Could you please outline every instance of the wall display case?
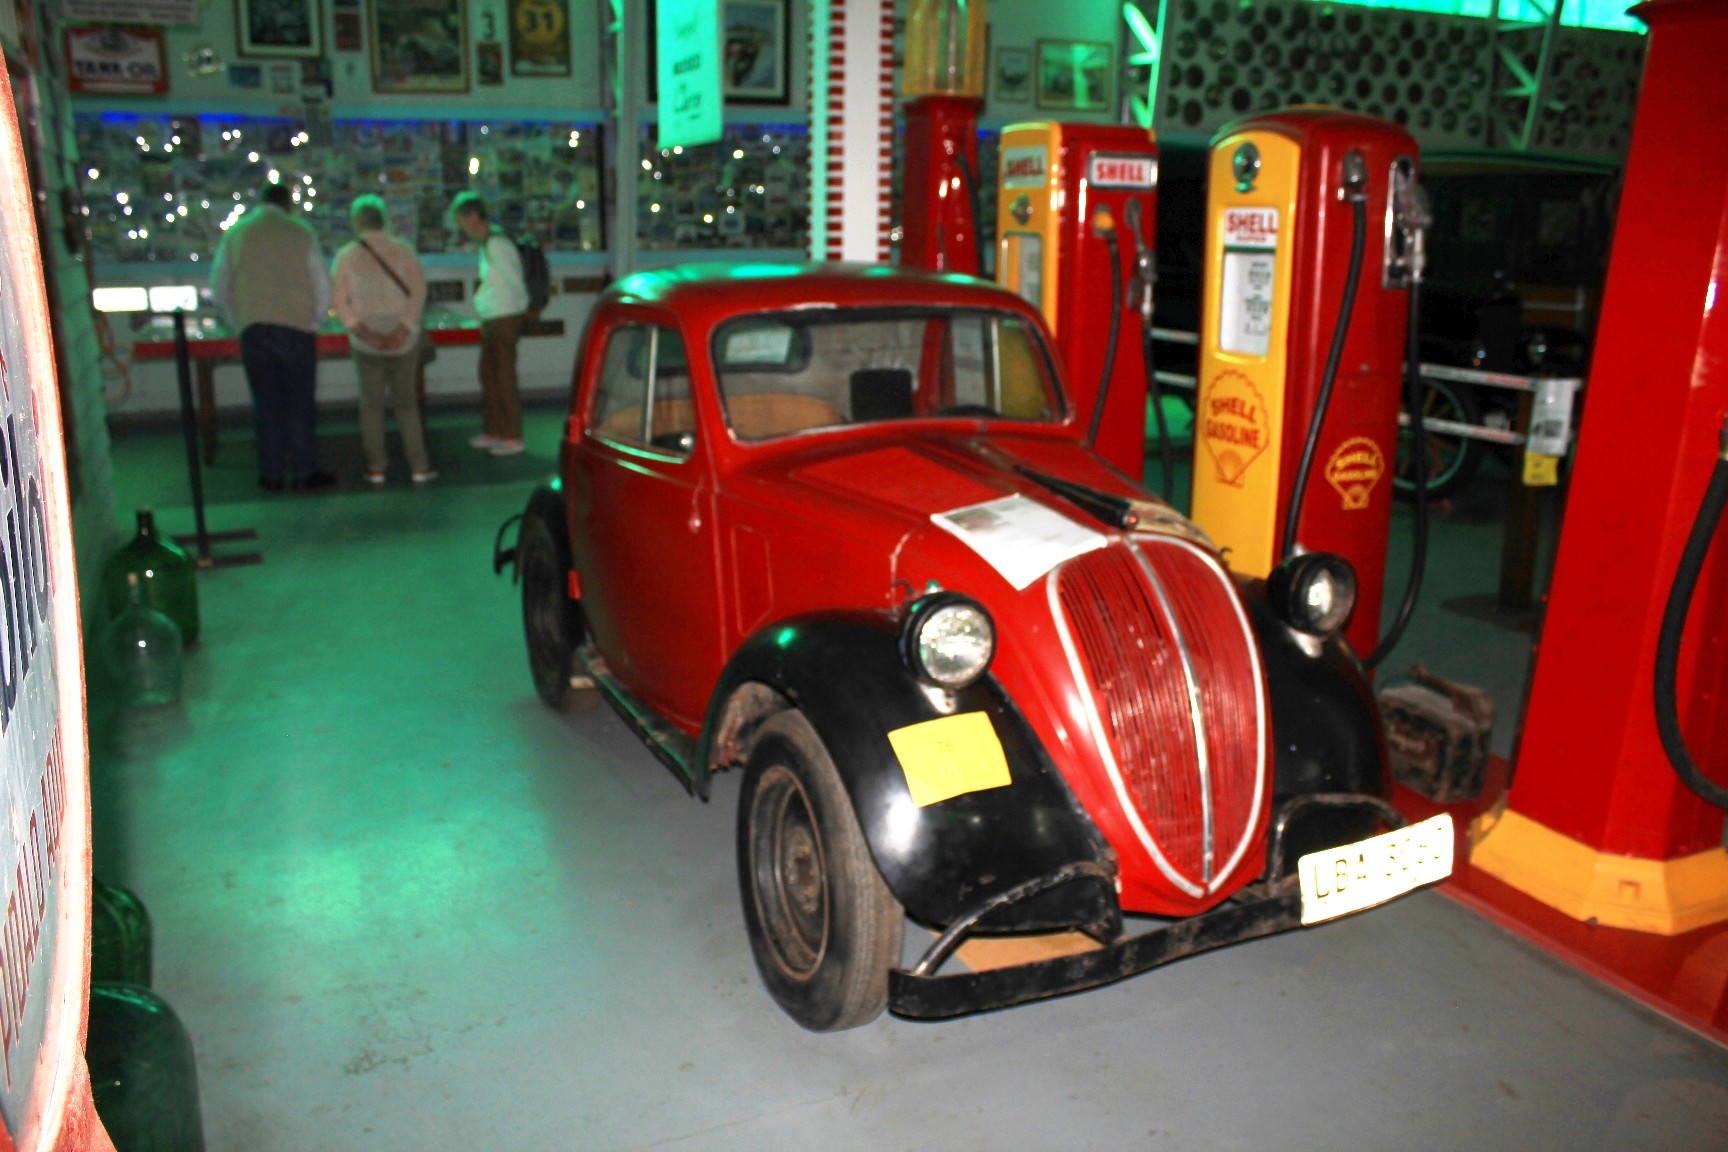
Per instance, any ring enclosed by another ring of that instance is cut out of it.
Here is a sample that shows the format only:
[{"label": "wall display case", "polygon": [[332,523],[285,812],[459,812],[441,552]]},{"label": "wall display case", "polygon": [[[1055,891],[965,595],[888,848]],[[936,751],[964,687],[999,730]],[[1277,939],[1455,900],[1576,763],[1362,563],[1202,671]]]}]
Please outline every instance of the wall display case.
[{"label": "wall display case", "polygon": [[470,187],[485,195],[505,228],[534,233],[551,253],[598,251],[604,247],[599,129],[585,122],[333,120],[327,142],[315,141],[300,121],[232,116],[179,116],[106,113],[77,115],[76,125],[94,260],[101,265],[158,262],[209,262],[224,231],[272,174],[295,189],[295,199],[329,254],[349,238],[348,207],[363,192],[377,192],[386,199],[394,230],[424,253],[456,252],[462,247],[444,215],[455,194]]},{"label": "wall display case", "polygon": [[662,149],[655,147],[656,125],[646,123],[642,130],[643,177],[638,187],[638,244],[643,250],[768,248],[801,250],[808,244],[808,133],[802,125],[732,124],[718,144]]}]

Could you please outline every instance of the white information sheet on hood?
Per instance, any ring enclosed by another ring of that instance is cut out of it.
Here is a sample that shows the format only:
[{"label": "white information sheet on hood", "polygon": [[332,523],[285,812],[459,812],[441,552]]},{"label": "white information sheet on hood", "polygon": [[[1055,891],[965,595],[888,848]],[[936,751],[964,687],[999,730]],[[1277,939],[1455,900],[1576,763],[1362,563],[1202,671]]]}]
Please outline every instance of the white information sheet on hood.
[{"label": "white information sheet on hood", "polygon": [[1065,560],[1107,545],[1110,539],[1041,504],[1018,494],[931,515],[933,523],[964,541],[1018,590],[1023,590]]}]

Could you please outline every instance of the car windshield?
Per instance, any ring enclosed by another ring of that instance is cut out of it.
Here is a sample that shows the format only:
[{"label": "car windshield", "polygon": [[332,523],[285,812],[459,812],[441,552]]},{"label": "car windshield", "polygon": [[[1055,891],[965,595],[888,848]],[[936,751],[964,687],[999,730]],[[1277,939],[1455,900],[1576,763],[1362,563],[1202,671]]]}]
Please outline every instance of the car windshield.
[{"label": "car windshield", "polygon": [[713,340],[713,360],[730,428],[740,440],[757,441],[814,429],[906,419],[951,416],[1054,422],[1063,416],[1062,401],[1042,342],[1029,324],[1010,313],[985,310],[832,310],[742,316],[718,327]]}]

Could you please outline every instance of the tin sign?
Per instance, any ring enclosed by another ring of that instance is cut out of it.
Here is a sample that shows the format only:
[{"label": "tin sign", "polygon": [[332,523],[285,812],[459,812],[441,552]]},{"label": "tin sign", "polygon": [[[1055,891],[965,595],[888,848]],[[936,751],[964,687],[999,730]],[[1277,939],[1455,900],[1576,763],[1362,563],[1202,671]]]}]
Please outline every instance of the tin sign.
[{"label": "tin sign", "polygon": [[1047,180],[1046,149],[1041,146],[1021,146],[1004,149],[1002,159],[1002,187],[1007,188],[1043,187]]},{"label": "tin sign", "polygon": [[1275,250],[1277,246],[1279,221],[1279,209],[1267,207],[1252,208],[1230,208],[1224,212],[1224,245],[1226,249]]},{"label": "tin sign", "polygon": [[1088,167],[1088,183],[1097,188],[1110,188],[1148,190],[1156,187],[1157,173],[1157,162],[1154,157],[1141,155],[1101,155],[1091,157]]}]

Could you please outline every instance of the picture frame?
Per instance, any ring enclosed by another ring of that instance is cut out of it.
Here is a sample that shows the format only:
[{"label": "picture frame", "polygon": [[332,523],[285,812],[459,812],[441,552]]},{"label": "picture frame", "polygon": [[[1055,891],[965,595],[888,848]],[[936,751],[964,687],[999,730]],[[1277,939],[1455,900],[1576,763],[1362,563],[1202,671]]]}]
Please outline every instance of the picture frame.
[{"label": "picture frame", "polygon": [[722,95],[725,103],[783,105],[788,102],[790,79],[789,10],[788,0],[724,0],[722,7],[722,31],[725,57],[722,64]]},{"label": "picture frame", "polygon": [[996,49],[994,62],[993,85],[993,100],[1006,103],[1028,103],[1032,97],[1032,53],[1030,49],[1005,47]]},{"label": "picture frame", "polygon": [[1041,109],[1050,109],[1093,112],[1110,110],[1114,97],[1114,50],[1108,43],[1100,42],[1040,39],[1037,44],[1036,77],[1036,105]]},{"label": "picture frame", "polygon": [[161,96],[169,91],[164,31],[160,28],[103,25],[65,29],[68,91],[75,94],[138,96]]},{"label": "picture frame", "polygon": [[383,94],[414,93],[466,93],[470,88],[467,0],[368,0],[372,91]]},{"label": "picture frame", "polygon": [[511,75],[528,77],[568,77],[572,75],[569,0],[508,0],[508,34]]},{"label": "picture frame", "polygon": [[324,53],[321,0],[234,0],[239,55],[250,57],[320,58]]}]

